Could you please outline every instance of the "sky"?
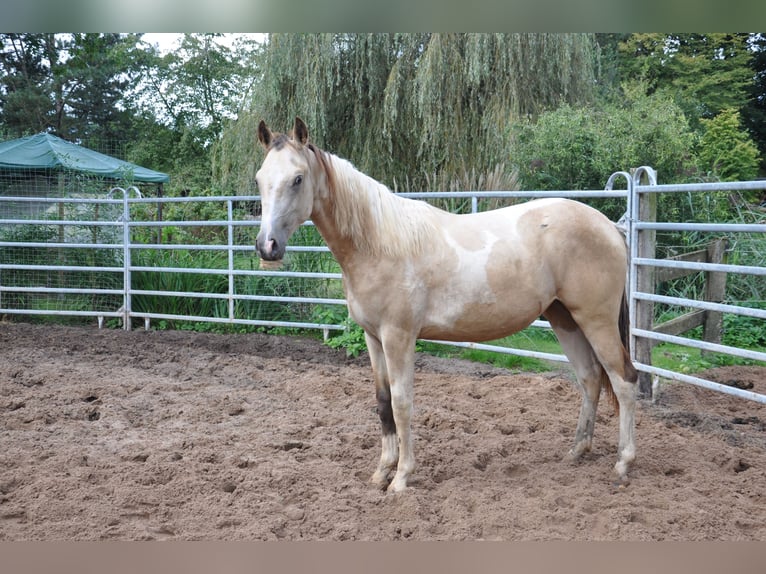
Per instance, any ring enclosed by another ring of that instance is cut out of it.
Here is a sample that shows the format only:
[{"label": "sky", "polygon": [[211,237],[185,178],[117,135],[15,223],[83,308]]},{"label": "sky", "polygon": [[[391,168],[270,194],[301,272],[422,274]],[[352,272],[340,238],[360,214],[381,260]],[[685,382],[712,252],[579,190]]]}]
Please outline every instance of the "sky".
[{"label": "sky", "polygon": [[[152,44],[157,45],[163,54],[168,52],[178,47],[180,40],[183,36],[183,33],[145,33],[142,37],[145,42]],[[227,33],[217,42],[224,45],[231,46],[236,38],[242,36],[262,37],[266,34],[261,34]]]}]

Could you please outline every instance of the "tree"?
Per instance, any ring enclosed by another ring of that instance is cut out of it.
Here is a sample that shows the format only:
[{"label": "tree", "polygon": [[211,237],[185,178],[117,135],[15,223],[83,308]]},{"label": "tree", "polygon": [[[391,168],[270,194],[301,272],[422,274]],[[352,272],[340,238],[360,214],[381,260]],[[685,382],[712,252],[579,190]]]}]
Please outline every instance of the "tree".
[{"label": "tree", "polygon": [[751,40],[752,54],[751,67],[754,73],[754,81],[750,88],[748,103],[742,110],[742,120],[759,148],[761,156],[761,170],[766,172],[766,34],[754,34]]},{"label": "tree", "polygon": [[0,40],[0,123],[6,132],[13,137],[19,137],[28,133],[34,133],[48,129],[55,115],[50,92],[52,84],[49,61],[55,39],[53,34],[1,34]]},{"label": "tree", "polygon": [[250,87],[257,77],[257,68],[254,63],[254,56],[259,49],[258,44],[248,40],[240,40],[235,51],[219,42],[222,34],[187,34],[183,35],[178,49],[163,56],[150,49],[143,66],[143,83],[136,92],[144,108],[166,126],[192,134],[204,148],[219,137],[227,120],[236,119],[243,104],[250,95]]},{"label": "tree", "polygon": [[126,137],[134,136],[132,114],[127,94],[129,86],[137,79],[139,68],[135,54],[140,36],[135,34],[72,34],[69,42],[63,43],[60,61],[52,62],[54,85],[61,88],[56,93],[56,109],[63,110],[54,129],[62,137],[96,147],[105,154],[122,155]]},{"label": "tree", "polygon": [[472,168],[489,172],[508,159],[509,123],[513,117],[536,115],[563,102],[585,102],[592,96],[595,58],[593,36],[581,34],[420,34],[271,34],[263,59],[263,74],[246,113],[226,130],[214,156],[216,174],[223,185],[241,191],[250,190],[254,167],[255,127],[262,117],[277,129],[287,129],[296,114],[308,122],[314,142],[354,161],[361,170],[391,185],[407,181],[410,188],[423,187],[430,174],[455,173]]},{"label": "tree", "polygon": [[621,75],[623,79],[641,80],[646,82],[650,93],[660,89],[670,90],[694,125],[698,118],[710,118],[727,108],[741,109],[748,100],[750,87],[753,81],[751,35],[723,33],[707,34],[676,34],[639,33],[631,35],[618,45],[622,58]]},{"label": "tree", "polygon": [[718,114],[715,118],[702,120],[705,132],[701,139],[699,149],[699,156],[702,168],[708,172],[724,181],[745,181],[753,179],[757,176],[759,159],[758,149],[747,133],[742,129],[739,112],[734,109],[727,109]]},{"label": "tree", "polygon": [[96,147],[107,153],[117,153],[114,142],[124,139],[131,126],[131,120],[125,93],[127,85],[135,78],[136,68],[132,63],[139,35],[99,34],[2,34],[0,40],[0,124],[8,134],[14,137],[42,131],[49,131],[67,139]]},{"label": "tree", "polygon": [[184,34],[177,50],[161,56],[154,47],[146,46],[142,63],[142,76],[131,96],[135,104],[135,112],[152,137],[144,138],[132,145],[133,158],[153,158],[161,162],[158,168],[173,173],[168,193],[208,193],[211,185],[210,153],[228,122],[235,120],[259,75],[256,57],[262,47],[255,41],[240,37],[233,49],[220,42],[222,34]]},{"label": "tree", "polygon": [[[536,121],[521,121],[514,126],[513,158],[518,166],[525,189],[557,190],[582,189],[591,190],[602,189],[607,179],[614,172],[647,165],[657,169],[663,183],[686,181],[696,170],[696,161],[692,154],[697,137],[691,130],[683,112],[668,95],[660,92],[647,96],[645,84],[638,84],[623,86],[624,99],[619,102],[575,107],[566,105],[542,114]],[[624,211],[624,201],[599,200],[594,204],[616,220]]]}]

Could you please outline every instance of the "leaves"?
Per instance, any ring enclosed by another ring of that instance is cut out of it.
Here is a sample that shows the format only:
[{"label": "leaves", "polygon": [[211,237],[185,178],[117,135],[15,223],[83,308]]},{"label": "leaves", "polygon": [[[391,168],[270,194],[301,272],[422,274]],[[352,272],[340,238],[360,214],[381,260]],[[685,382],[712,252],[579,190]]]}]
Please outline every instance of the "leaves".
[{"label": "leaves", "polygon": [[250,184],[253,169],[247,165],[261,158],[253,155],[252,136],[256,122],[263,117],[277,129],[286,130],[296,114],[308,122],[313,142],[353,161],[362,171],[391,185],[393,181],[408,181],[415,188],[423,188],[426,174],[457,172],[466,166],[487,172],[508,159],[509,134],[506,127],[513,116],[534,115],[560,103],[586,101],[593,95],[594,37],[582,34],[277,34],[271,35],[265,56],[263,80],[254,93],[250,109],[225,131],[215,155],[215,174],[225,186],[244,191]]},{"label": "leaves", "polygon": [[701,139],[699,155],[702,167],[725,181],[745,181],[753,179],[757,176],[759,155],[757,148],[747,133],[741,128],[740,115],[735,109],[725,109],[713,119],[702,121],[705,132]]}]

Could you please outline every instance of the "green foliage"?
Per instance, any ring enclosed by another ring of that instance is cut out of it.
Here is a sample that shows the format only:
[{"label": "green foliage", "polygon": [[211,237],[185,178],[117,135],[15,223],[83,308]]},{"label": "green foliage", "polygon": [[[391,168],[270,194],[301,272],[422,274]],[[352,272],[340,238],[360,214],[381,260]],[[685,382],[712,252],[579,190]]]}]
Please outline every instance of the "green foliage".
[{"label": "green foliage", "polygon": [[758,173],[759,155],[757,147],[747,133],[741,128],[740,113],[731,107],[722,111],[712,119],[703,119],[702,123],[704,130],[699,146],[699,156],[701,168],[724,181],[747,181],[756,178]]},{"label": "green foliage", "polygon": [[345,329],[338,334],[332,336],[327,339],[326,344],[332,348],[341,348],[345,349],[347,356],[356,357],[361,353],[367,351],[367,349],[364,332],[348,315],[343,322]]},{"label": "green foliage", "polygon": [[465,168],[486,172],[507,160],[508,133],[503,129],[511,117],[535,114],[564,102],[582,102],[592,96],[594,51],[593,36],[581,34],[271,34],[264,58],[263,78],[254,91],[250,108],[226,129],[213,157],[216,182],[241,194],[252,189],[253,174],[262,156],[255,142],[255,128],[261,117],[280,132],[289,129],[296,114],[308,122],[312,139],[319,146],[352,160],[362,171],[386,183],[409,181],[410,190],[424,190],[425,174],[454,173]]},{"label": "green foliage", "polygon": [[[157,268],[151,271],[136,271],[132,273],[132,285],[135,290],[200,294],[199,296],[155,295],[134,295],[132,307],[134,311],[202,317],[229,318],[229,302],[226,297],[213,298],[204,296],[210,294],[226,295],[229,291],[229,281],[226,273],[203,273],[192,271],[201,269],[224,270],[228,268],[228,254],[224,251],[164,250],[136,250],[133,260],[135,266]],[[236,276],[234,280],[233,293],[242,296],[256,295],[261,296],[321,296],[317,282],[298,277]],[[256,299],[244,299],[234,301],[233,315],[235,319],[267,321],[303,321],[311,312],[311,305]],[[244,260],[244,265],[257,265],[251,256]],[[167,268],[183,268],[191,271],[168,271]],[[171,322],[174,329],[180,325]]]},{"label": "green foliage", "polygon": [[753,74],[754,81],[748,90],[748,103],[741,109],[743,122],[759,148],[761,173],[766,173],[766,52],[766,33],[754,34],[751,39],[752,57],[750,64]]},{"label": "green foliage", "polygon": [[[679,107],[668,96],[658,93],[647,97],[641,85],[625,85],[625,99],[618,103],[604,103],[600,108],[592,105],[577,107],[566,105],[542,114],[536,122],[528,121],[513,124],[514,143],[511,149],[511,159],[518,165],[524,188],[545,190],[602,189],[609,176],[616,171],[646,165],[654,167],[664,182],[685,181],[694,170],[693,150],[696,139]],[[624,211],[624,201],[601,201],[598,206],[616,221]]]},{"label": "green foliage", "polygon": [[[753,317],[730,314],[724,314],[724,329],[723,342],[728,345],[747,349],[766,348],[766,331],[763,320]],[[762,309],[766,309],[766,302],[762,301],[760,302],[744,303],[743,306]]]},{"label": "green foliage", "polygon": [[[695,348],[667,343],[663,343],[654,347],[652,351],[652,366],[685,374],[699,373],[708,369],[716,367],[734,365],[755,365],[766,366],[766,364],[752,360],[740,358],[729,355],[718,353],[705,352]],[[766,348],[755,349],[763,352]]]},{"label": "green foliage", "polygon": [[146,98],[144,105],[153,111],[153,117],[164,119],[165,124],[191,136],[196,144],[204,148],[219,137],[226,121],[235,118],[245,98],[249,97],[249,88],[256,76],[254,56],[260,48],[251,42],[239,42],[236,51],[220,42],[221,33],[185,33],[181,39],[178,49],[161,56],[152,52],[147,58],[143,72],[147,81],[140,90]]},{"label": "green foliage", "polygon": [[603,43],[608,54],[613,57],[616,49],[617,58],[610,60],[613,86],[627,79],[640,79],[646,83],[648,92],[665,91],[671,94],[676,102],[684,111],[694,131],[704,130],[700,123],[701,118],[711,119],[726,109],[734,109],[742,114],[743,121],[759,149],[761,167],[766,166],[766,131],[764,119],[766,114],[766,34],[724,33],[690,34],[636,33],[624,35],[599,35],[599,41]]},{"label": "green foliage", "polygon": [[726,108],[741,108],[748,99],[748,88],[754,79],[751,64],[750,35],[725,33],[691,34],[636,33],[629,36],[618,46],[622,57],[623,78],[639,78],[647,82],[650,92],[660,89],[670,90],[689,117],[694,121],[699,117],[713,117]]},{"label": "green foliage", "polygon": [[[179,271],[164,271],[163,267],[199,269],[214,269],[224,267],[226,262],[226,253],[204,251],[197,253],[186,251],[140,250],[133,256],[132,263],[140,267],[156,267],[158,271],[136,271],[131,274],[132,288],[136,290],[201,293],[199,294],[226,293],[228,289],[228,279],[225,275],[183,272]],[[179,315],[222,317],[227,315],[226,300],[202,297],[182,297],[171,295],[135,295],[132,299],[132,310],[138,312],[148,312]]]},{"label": "green foliage", "polygon": [[115,153],[105,146],[131,130],[131,115],[127,110],[124,94],[136,71],[136,60],[132,51],[138,39],[137,34],[57,34],[0,34],[0,109],[0,124],[17,137],[40,131],[51,131],[67,139],[74,139],[90,144],[97,139],[105,153]]}]

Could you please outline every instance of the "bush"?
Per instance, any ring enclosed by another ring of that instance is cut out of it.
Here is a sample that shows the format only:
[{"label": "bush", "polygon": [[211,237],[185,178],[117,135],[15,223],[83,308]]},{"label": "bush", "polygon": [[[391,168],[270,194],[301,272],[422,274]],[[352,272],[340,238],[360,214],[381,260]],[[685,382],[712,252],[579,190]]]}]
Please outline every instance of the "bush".
[{"label": "bush", "polygon": [[[612,173],[648,164],[657,170],[663,183],[687,180],[696,170],[693,152],[696,140],[681,109],[668,97],[660,93],[644,95],[642,86],[624,86],[625,98],[622,102],[575,108],[567,105],[541,115],[536,122],[529,121],[518,123],[512,127],[515,137],[511,160],[517,164],[524,188],[546,190],[588,190],[601,189]],[[624,213],[625,205],[623,200],[598,200],[594,205],[616,220]]]},{"label": "bush", "polygon": [[699,153],[700,165],[705,172],[724,181],[750,181],[758,176],[759,156],[757,147],[748,134],[741,126],[739,112],[733,109],[726,109],[712,119],[703,119],[702,124],[705,130],[699,145]]}]

